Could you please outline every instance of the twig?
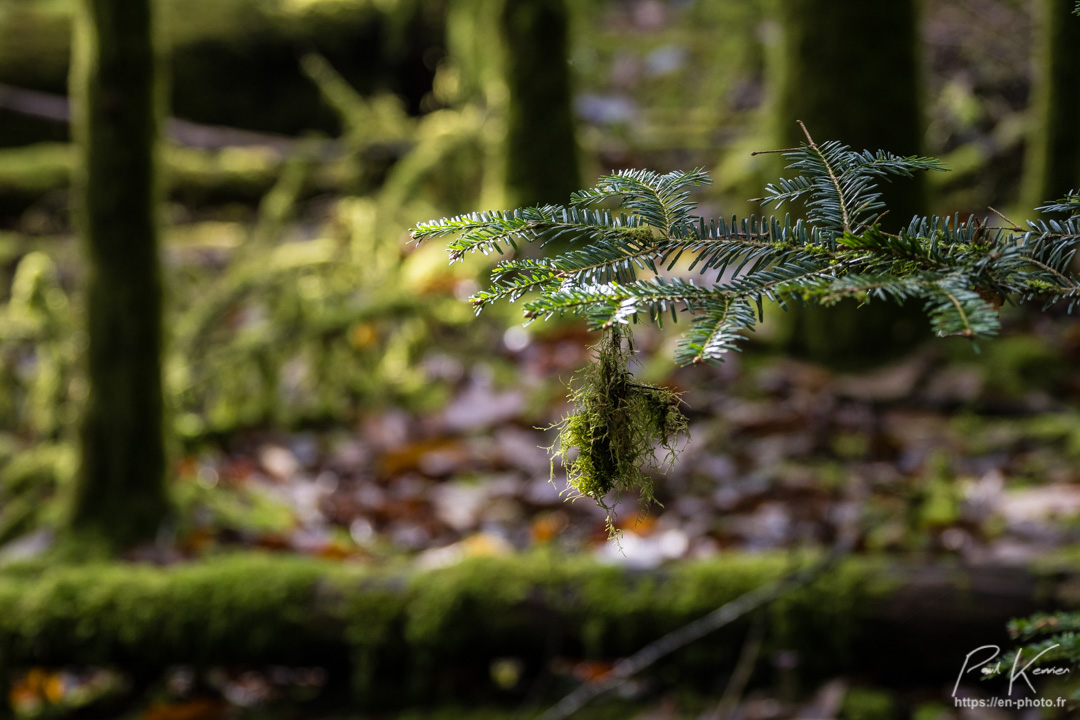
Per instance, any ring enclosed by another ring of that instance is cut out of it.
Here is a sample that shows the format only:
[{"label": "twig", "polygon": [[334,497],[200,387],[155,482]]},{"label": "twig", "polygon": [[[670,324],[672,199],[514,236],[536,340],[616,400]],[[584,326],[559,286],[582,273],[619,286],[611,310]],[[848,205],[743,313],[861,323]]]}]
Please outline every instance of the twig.
[{"label": "twig", "polygon": [[750,612],[775,600],[791,590],[807,585],[817,579],[849,551],[854,543],[854,533],[843,533],[839,542],[820,562],[758,587],[685,626],[647,645],[636,653],[619,661],[608,675],[596,682],[582,684],[543,714],[539,720],[565,720],[591,700],[620,686],[632,677],[665,656],[737,620]]},{"label": "twig", "polygon": [[780,154],[799,151],[802,148],[787,148],[785,149],[769,150],[757,151],[753,151],[749,154],[752,156],[755,156],[763,154]]},{"label": "twig", "polygon": [[728,720],[732,717],[740,699],[743,695],[761,651],[764,637],[764,627],[763,616],[760,612],[755,618],[744,644],[735,668],[718,705],[709,718],[717,720]]},{"label": "twig", "polygon": [[805,124],[800,120],[796,120],[807,139],[809,148],[813,150],[819,157],[829,176],[837,197],[842,216],[842,226],[845,232],[852,232],[849,213],[842,186],[836,173],[830,164],[827,158],[812,138]]},{"label": "twig", "polygon": [[[228,127],[201,124],[170,117],[166,123],[166,132],[170,139],[182,145],[211,149],[233,146],[269,146],[284,154],[290,153],[298,141],[289,137]],[[24,115],[65,123],[70,121],[70,103],[65,96],[0,84],[0,108]]]},{"label": "twig", "polygon": [[987,208],[1000,218],[1010,225],[1012,230],[1021,232],[1022,228],[1003,214],[991,206]]}]

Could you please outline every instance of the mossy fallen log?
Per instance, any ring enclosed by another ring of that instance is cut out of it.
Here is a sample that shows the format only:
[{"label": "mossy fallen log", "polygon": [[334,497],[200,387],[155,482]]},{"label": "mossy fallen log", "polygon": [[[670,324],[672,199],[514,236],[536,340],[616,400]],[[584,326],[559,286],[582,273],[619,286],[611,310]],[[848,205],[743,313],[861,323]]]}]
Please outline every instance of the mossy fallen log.
[{"label": "mossy fallen log", "polygon": [[[81,665],[113,667],[153,674],[175,665],[322,666],[339,688],[349,687],[361,703],[385,706],[419,698],[442,699],[492,691],[491,662],[501,657],[521,660],[526,678],[548,672],[555,658],[602,661],[621,657],[793,569],[790,557],[730,555],[653,571],[634,571],[551,555],[474,559],[440,570],[406,573],[279,556],[248,554],[164,568],[142,565],[51,566],[37,571],[10,569],[0,572],[0,667]],[[783,649],[797,659],[797,675],[811,681],[841,673],[951,683],[967,651],[988,643],[1004,643],[1004,621],[1061,601],[1053,593],[1065,580],[1049,577],[1041,585],[1030,572],[1018,568],[906,567],[852,557],[764,609],[767,628],[766,659]],[[709,687],[732,671],[748,624],[742,621],[690,645],[656,666],[664,678]]]},{"label": "mossy fallen log", "polygon": [[[273,148],[261,146],[237,146],[218,149],[171,146],[165,152],[164,180],[170,197],[187,205],[195,207],[233,202],[254,205],[274,186],[286,162],[286,156]],[[65,197],[71,185],[71,175],[75,165],[74,147],[65,143],[40,143],[20,148],[0,149],[0,217],[12,217],[49,198]],[[327,160],[312,177],[303,195],[339,191],[351,181],[355,171],[342,160]]]}]

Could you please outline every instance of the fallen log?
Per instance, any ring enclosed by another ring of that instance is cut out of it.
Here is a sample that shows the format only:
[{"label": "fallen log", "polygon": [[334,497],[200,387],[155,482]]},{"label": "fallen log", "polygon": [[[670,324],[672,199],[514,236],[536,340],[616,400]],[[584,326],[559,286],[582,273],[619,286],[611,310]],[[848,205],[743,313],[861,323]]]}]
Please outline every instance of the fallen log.
[{"label": "fallen log", "polygon": [[[302,2],[271,2],[264,0],[165,0],[161,5],[163,38],[170,51],[171,107],[177,115],[196,122],[295,136],[314,130],[335,134],[341,127],[335,112],[323,102],[316,88],[303,73],[296,58],[313,50],[322,53],[352,85],[365,94],[383,90],[402,95],[411,111],[416,112],[423,97],[430,92],[435,67],[444,47],[445,0],[421,0],[385,3],[368,0],[306,0]],[[0,10],[0,83],[56,94],[65,92],[68,80],[72,13],[75,3],[63,1],[4,3]],[[0,112],[0,145],[62,139],[63,123],[41,117],[36,128],[26,123],[26,115]]]},{"label": "fallen log", "polygon": [[[214,149],[173,145],[165,149],[165,179],[169,197],[193,207],[230,203],[256,205],[275,184],[287,159],[277,148],[258,145],[240,145]],[[39,203],[55,198],[55,205],[65,206],[75,164],[74,146],[64,143],[41,143],[20,148],[0,149],[0,216],[12,217]],[[340,153],[326,152],[328,158],[313,175],[304,195],[328,192],[341,193],[357,172]]]},{"label": "fallen log", "polygon": [[[153,675],[173,666],[321,666],[366,704],[394,705],[407,688],[410,700],[460,698],[463,693],[493,692],[490,663],[501,658],[520,659],[526,679],[581,660],[604,662],[629,655],[638,648],[793,570],[792,560],[779,556],[727,556],[638,572],[554,555],[471,559],[449,568],[423,572],[382,569],[271,555],[245,554],[165,567],[127,563],[0,570],[0,667],[59,666],[104,666]],[[851,674],[892,685],[910,683],[952,687],[967,652],[989,643],[1008,647],[1004,629],[1007,619],[1074,603],[1076,575],[1039,573],[1020,567],[897,563],[873,558],[848,558],[804,587],[791,590],[766,607],[765,675],[777,672],[768,659],[783,655],[785,667],[806,681]],[[660,677],[709,687],[732,671],[748,626],[745,618],[687,646],[655,666]]]}]

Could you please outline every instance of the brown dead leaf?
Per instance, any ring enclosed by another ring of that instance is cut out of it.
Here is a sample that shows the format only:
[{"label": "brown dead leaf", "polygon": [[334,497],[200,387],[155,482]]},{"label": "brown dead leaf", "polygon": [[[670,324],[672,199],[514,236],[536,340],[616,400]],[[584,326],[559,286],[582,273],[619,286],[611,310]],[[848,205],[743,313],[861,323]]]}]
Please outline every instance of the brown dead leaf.
[{"label": "brown dead leaf", "polygon": [[533,521],[530,527],[530,534],[533,544],[543,544],[549,542],[563,532],[570,524],[569,516],[561,510],[538,515]]},{"label": "brown dead leaf", "polygon": [[353,554],[352,550],[342,543],[333,541],[322,546],[314,553],[316,557],[329,560],[338,561],[344,560],[350,558]]},{"label": "brown dead leaf", "polygon": [[614,663],[607,661],[582,661],[575,664],[572,671],[573,676],[578,680],[582,682],[591,683],[599,682],[605,679],[614,669]]},{"label": "brown dead leaf", "polygon": [[383,454],[377,462],[377,473],[380,478],[386,479],[417,471],[435,476],[448,474],[469,460],[468,448],[459,440],[452,438],[433,438],[411,443]]},{"label": "brown dead leaf", "polygon": [[157,703],[151,706],[142,716],[142,720],[215,720],[224,716],[227,705],[221,700],[210,698],[195,698],[195,699],[174,703]]}]

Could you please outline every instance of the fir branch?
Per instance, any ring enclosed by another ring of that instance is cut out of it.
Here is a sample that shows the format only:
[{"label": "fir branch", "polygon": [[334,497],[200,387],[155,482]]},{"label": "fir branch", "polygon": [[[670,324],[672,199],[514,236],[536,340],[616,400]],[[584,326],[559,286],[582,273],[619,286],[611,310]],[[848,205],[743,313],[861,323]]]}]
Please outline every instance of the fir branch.
[{"label": "fir branch", "polygon": [[996,309],[976,292],[961,285],[963,278],[951,278],[938,284],[936,293],[929,296],[926,305],[927,311],[938,335],[942,337],[958,336],[970,339],[996,335],[1000,328],[1000,322]]},{"label": "fir branch", "polygon": [[760,305],[762,299],[783,303],[783,295],[796,295],[803,299],[809,300],[821,291],[840,269],[826,257],[810,256],[792,254],[784,262],[761,269],[751,275],[736,279],[725,285],[717,285],[716,290],[728,297],[740,297],[751,300]]},{"label": "fir branch", "polygon": [[493,272],[491,286],[474,294],[470,299],[478,315],[484,307],[501,300],[514,302],[528,292],[556,287],[562,283],[562,279],[550,260],[515,260],[500,264]]},{"label": "fir branch", "polygon": [[887,179],[891,176],[910,177],[914,171],[944,169],[936,159],[916,156],[902,157],[886,152],[857,152],[834,140],[817,144],[801,120],[800,124],[809,144],[800,148],[781,151],[789,161],[788,169],[797,170],[799,176],[766,186],[766,196],[760,199],[764,204],[773,203],[777,206],[810,195],[806,205],[809,212],[808,221],[831,240],[844,235],[855,235],[873,222],[883,208],[875,179]]},{"label": "fir branch", "polygon": [[1072,612],[1059,612],[1051,614],[1038,613],[1026,618],[1015,619],[1009,622],[1008,629],[1010,636],[1015,639],[1029,640],[1038,636],[1066,632],[1080,632],[1080,613]]},{"label": "fir branch", "polygon": [[[845,198],[845,194],[835,170],[830,163],[830,156],[834,154],[831,149],[842,147],[838,144],[827,144],[827,152],[818,147],[810,135],[804,123],[800,119],[798,122],[807,139],[809,148],[815,152],[827,174],[835,194],[835,198],[841,214],[841,230],[845,233],[851,233],[851,221]],[[825,202],[821,200],[815,202]]]},{"label": "fir branch", "polygon": [[[883,211],[877,181],[941,167],[934,159],[854,150],[834,141],[817,143],[803,126],[808,145],[782,151],[797,176],[768,186],[764,202],[779,205],[795,199],[805,199],[810,216],[793,224],[788,217],[705,220],[693,214],[692,187],[709,182],[703,171],[660,173],[630,170],[604,176],[594,188],[574,194],[569,207],[551,206],[493,213],[476,213],[416,226],[416,239],[455,235],[449,246],[452,261],[467,252],[501,252],[520,243],[566,238],[579,245],[547,259],[507,259],[493,269],[491,287],[472,298],[478,310],[498,300],[516,301],[528,293],[539,294],[524,305],[526,319],[569,313],[584,316],[595,329],[636,322],[643,314],[654,323],[686,313],[694,317],[677,354],[679,362],[713,362],[752,327],[765,299],[784,304],[792,298],[828,305],[845,298],[900,302],[921,298],[938,334],[973,338],[998,332],[997,309],[1009,298],[1067,302],[1070,312],[1080,300],[1080,288],[1070,265],[1080,243],[1080,218],[1029,222],[1024,231],[1006,218],[1007,228],[988,227],[976,218],[914,217],[900,233],[885,233],[875,223]],[[663,276],[688,255],[690,271],[720,273],[711,287]],[[620,214],[590,206],[617,199]],[[1058,204],[1070,212],[1080,201],[1071,196]]]},{"label": "fir branch", "polygon": [[448,251],[452,262],[462,259],[467,252],[479,252],[487,254],[493,251],[503,254],[505,245],[517,250],[519,241],[531,243],[540,240],[547,243],[569,234],[572,243],[584,237],[595,238],[609,232],[616,232],[641,226],[643,222],[635,216],[615,216],[606,211],[550,205],[506,211],[492,211],[464,214],[452,218],[420,223],[412,230],[412,238],[418,242],[448,235],[458,235],[448,244]]},{"label": "fir branch", "polygon": [[[636,397],[656,409],[659,390],[631,382],[623,367],[617,371],[605,364],[615,355],[625,365],[630,323],[645,317],[658,325],[684,314],[692,319],[675,352],[680,364],[716,363],[740,343],[761,318],[765,299],[783,305],[792,299],[829,306],[846,298],[898,302],[920,299],[938,335],[976,338],[1000,331],[998,310],[1006,300],[1064,302],[1071,313],[1080,302],[1080,283],[1071,266],[1080,243],[1080,198],[1075,193],[1043,210],[1072,214],[1069,218],[1027,222],[1025,230],[1002,216],[1007,227],[989,227],[977,218],[915,217],[898,234],[884,232],[877,223],[885,210],[877,182],[942,167],[933,158],[855,151],[834,140],[817,144],[803,125],[808,145],[782,151],[796,175],[767,186],[763,204],[803,201],[808,211],[806,220],[772,217],[707,221],[693,214],[692,187],[709,182],[703,171],[659,173],[631,169],[603,177],[594,188],[574,194],[569,205],[470,214],[419,224],[413,232],[417,240],[453,235],[448,249],[453,262],[468,252],[501,253],[519,243],[568,239],[573,246],[551,257],[506,259],[493,268],[491,286],[472,297],[477,311],[498,300],[514,301],[535,293],[523,308],[527,320],[569,313],[585,318],[593,329],[604,330],[607,349],[600,352],[603,369],[574,415],[564,421],[560,452],[568,462],[572,486],[610,510],[605,495],[617,487],[638,486],[639,471],[629,469],[612,443],[628,447],[645,440],[626,429],[637,423],[621,400]],[[717,273],[712,285],[698,285],[690,279],[664,277],[688,254],[690,271]],[[592,205],[617,200],[620,210],[615,213]],[[573,458],[565,453],[573,447],[586,450]]]},{"label": "fir branch", "polygon": [[691,187],[711,183],[711,179],[703,169],[699,168],[689,172],[676,171],[662,175],[651,171],[635,170],[626,170],[602,177],[594,188],[576,193],[572,196],[571,203],[576,206],[588,205],[611,198],[619,198],[621,206],[671,238],[686,237],[693,225],[693,218],[689,212],[696,206],[689,200]]},{"label": "fir branch", "polygon": [[646,228],[636,228],[618,235],[606,234],[597,236],[594,242],[580,249],[567,251],[552,259],[552,266],[556,268],[562,277],[572,277],[578,282],[613,280],[621,282],[633,282],[636,278],[635,269],[648,270],[655,274],[657,270],[656,260],[665,254],[668,243],[661,242]]},{"label": "fir branch", "polygon": [[927,287],[934,281],[918,276],[914,277],[900,278],[888,274],[880,275],[848,274],[835,280],[822,290],[818,297],[818,302],[827,305],[836,303],[845,298],[874,299],[901,303],[925,295]]},{"label": "fir branch", "polygon": [[681,306],[692,312],[716,302],[727,303],[723,288],[708,288],[696,285],[691,280],[656,277],[625,284],[615,282],[565,286],[525,305],[526,316],[530,318],[545,317],[571,312],[584,315],[595,329],[616,324],[625,324],[642,312],[647,312],[651,320],[660,322],[666,313],[673,313]]},{"label": "fir branch", "polygon": [[774,217],[763,219],[753,217],[740,220],[733,217],[730,224],[721,219],[712,220],[707,226],[702,220],[694,231],[693,237],[684,243],[671,246],[678,251],[662,259],[670,270],[685,250],[693,253],[694,257],[689,266],[689,270],[703,273],[718,267],[734,276],[742,274],[749,264],[749,273],[770,263],[781,262],[789,252],[793,252],[796,248],[811,245],[811,238],[801,223],[791,228],[787,218],[782,222]]},{"label": "fir branch", "polygon": [[705,315],[695,318],[691,328],[684,336],[677,347],[675,358],[680,365],[699,364],[705,362],[715,364],[721,361],[725,353],[731,350],[738,350],[738,344],[744,337],[744,333],[753,329],[756,319],[756,315],[752,306],[744,298],[736,298],[724,302],[719,310],[713,309]]}]

